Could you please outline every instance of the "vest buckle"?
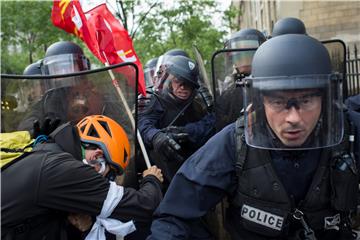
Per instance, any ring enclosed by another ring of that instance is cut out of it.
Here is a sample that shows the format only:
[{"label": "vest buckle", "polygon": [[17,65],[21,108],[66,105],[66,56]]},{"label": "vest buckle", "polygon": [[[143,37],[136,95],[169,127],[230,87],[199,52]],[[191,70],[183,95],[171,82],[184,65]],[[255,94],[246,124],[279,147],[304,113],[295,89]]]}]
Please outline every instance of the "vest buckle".
[{"label": "vest buckle", "polygon": [[295,218],[293,219],[299,220],[304,229],[303,228],[305,239],[310,240],[316,240],[315,234],[314,232],[309,226],[306,222],[304,218],[304,213],[298,209],[295,209],[292,215]]}]

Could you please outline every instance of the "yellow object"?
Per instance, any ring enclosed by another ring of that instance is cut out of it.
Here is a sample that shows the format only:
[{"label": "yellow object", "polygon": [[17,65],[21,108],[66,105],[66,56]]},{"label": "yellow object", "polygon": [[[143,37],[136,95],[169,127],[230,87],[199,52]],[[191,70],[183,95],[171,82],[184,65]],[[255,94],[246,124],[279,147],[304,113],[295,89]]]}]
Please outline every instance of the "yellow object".
[{"label": "yellow object", "polygon": [[15,131],[17,132],[5,133],[0,133],[0,145],[1,149],[0,162],[0,168],[1,168],[7,164],[14,160],[26,152],[30,152],[32,149],[32,143],[35,141],[31,137],[30,133],[27,131]]}]

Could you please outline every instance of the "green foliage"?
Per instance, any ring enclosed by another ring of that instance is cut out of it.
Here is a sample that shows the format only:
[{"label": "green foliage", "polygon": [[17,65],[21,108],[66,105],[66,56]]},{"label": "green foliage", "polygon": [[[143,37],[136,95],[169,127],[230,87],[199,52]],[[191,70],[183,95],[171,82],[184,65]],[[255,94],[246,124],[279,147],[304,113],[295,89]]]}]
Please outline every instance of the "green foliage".
[{"label": "green foliage", "polygon": [[237,19],[242,13],[235,6],[231,4],[229,8],[228,9],[224,11],[223,20],[224,23],[226,28],[233,30],[231,31],[235,32],[240,30],[240,26],[236,23],[235,24],[234,19]]},{"label": "green foliage", "polygon": [[143,22],[134,38],[134,46],[139,57],[143,63],[154,57],[158,57],[168,50],[175,48],[183,49],[193,57],[192,45],[196,44],[203,56],[204,60],[208,63],[207,69],[209,69],[210,60],[213,52],[223,47],[224,37],[227,32],[214,27],[211,21],[215,14],[219,14],[214,0],[202,1],[193,0],[185,1],[178,0],[172,2],[172,8],[165,8],[165,4],[161,4],[152,12],[147,15],[146,21]]},{"label": "green foliage", "polygon": [[62,33],[53,27],[50,17],[51,12],[52,2],[36,1],[1,1],[1,34],[2,38],[1,49],[2,52],[1,63],[2,72],[11,73],[22,73],[23,69],[29,64],[43,57],[46,49],[49,44],[61,38],[66,39],[70,39],[66,34]]},{"label": "green foliage", "polygon": [[[213,52],[223,47],[224,37],[228,33],[226,28],[231,27],[231,20],[236,12],[233,8],[225,11],[223,18],[219,17],[223,22],[224,28],[218,29],[210,22],[219,11],[214,0],[191,0],[185,1],[179,0],[171,1],[171,7],[168,6],[169,1],[159,0],[117,0],[116,10],[119,17],[133,38],[135,50],[143,63],[154,57],[160,56],[169,49],[178,48],[185,49],[193,58],[192,45],[196,44],[203,55],[205,61],[209,63]],[[31,63],[43,57],[48,46],[57,41],[64,40],[74,41],[84,48],[85,53],[90,59],[93,65],[102,65],[90,52],[82,41],[58,28],[52,25],[51,16],[52,1],[43,1],[39,0],[29,1],[2,1],[1,6],[1,72],[21,74],[24,68]]]},{"label": "green foliage", "polygon": [[1,35],[2,39],[1,46],[1,72],[5,73],[22,74],[25,67],[43,57],[48,46],[60,40],[70,40],[79,43],[75,36],[70,35],[62,30],[54,27],[51,21],[51,17],[52,1],[1,1]]}]

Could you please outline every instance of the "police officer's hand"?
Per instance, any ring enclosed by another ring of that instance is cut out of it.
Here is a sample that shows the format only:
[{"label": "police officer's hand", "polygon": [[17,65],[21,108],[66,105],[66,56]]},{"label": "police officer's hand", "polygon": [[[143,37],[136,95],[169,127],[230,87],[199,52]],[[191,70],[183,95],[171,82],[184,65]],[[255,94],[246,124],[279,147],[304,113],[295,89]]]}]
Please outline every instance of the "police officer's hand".
[{"label": "police officer's hand", "polygon": [[162,173],[160,168],[159,170],[159,168],[155,166],[151,166],[150,168],[145,170],[142,175],[144,176],[142,177],[146,177],[148,175],[153,175],[161,182],[163,182],[164,178],[163,179],[163,175]]},{"label": "police officer's hand", "polygon": [[187,142],[189,139],[189,135],[190,134],[186,133],[185,127],[174,126],[170,126],[161,130],[166,133],[167,133],[168,136],[173,139],[177,142],[181,144],[182,143]]},{"label": "police officer's hand", "polygon": [[178,143],[167,134],[163,132],[158,132],[154,137],[152,142],[153,144],[153,148],[154,148],[156,152],[164,154],[167,158],[167,159],[171,160],[184,161],[183,157],[179,154],[181,147]]},{"label": "police officer's hand", "polygon": [[36,138],[41,135],[45,135],[47,136],[51,134],[59,125],[61,121],[59,118],[52,119],[47,117],[43,122],[41,126],[40,122],[37,120],[35,120],[33,124],[33,132],[32,137],[35,138]]}]

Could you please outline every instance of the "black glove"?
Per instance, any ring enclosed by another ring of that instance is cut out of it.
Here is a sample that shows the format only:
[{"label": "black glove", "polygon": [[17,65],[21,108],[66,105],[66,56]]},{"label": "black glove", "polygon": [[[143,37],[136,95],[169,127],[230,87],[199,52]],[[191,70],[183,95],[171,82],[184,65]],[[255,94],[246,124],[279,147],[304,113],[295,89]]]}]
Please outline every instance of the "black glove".
[{"label": "black glove", "polygon": [[170,126],[161,130],[163,131],[161,132],[165,132],[168,136],[176,141],[176,142],[181,144],[182,143],[189,141],[189,134],[185,132],[185,127],[174,126]]},{"label": "black glove", "polygon": [[209,89],[207,87],[203,86],[202,86],[197,90],[200,95],[205,103],[209,111],[211,111],[213,107],[214,103],[212,95],[210,93]]},{"label": "black glove", "polygon": [[179,153],[179,149],[180,151],[181,147],[178,143],[167,134],[163,132],[158,132],[154,137],[152,141],[153,144],[153,148],[158,152],[164,154],[167,158],[171,160],[174,159],[178,161],[183,161],[184,159]]},{"label": "black glove", "polygon": [[59,118],[52,119],[47,117],[43,122],[41,126],[38,120],[36,120],[34,121],[33,126],[33,132],[32,136],[35,140],[38,136],[43,135],[49,136],[59,125],[61,121]]}]

